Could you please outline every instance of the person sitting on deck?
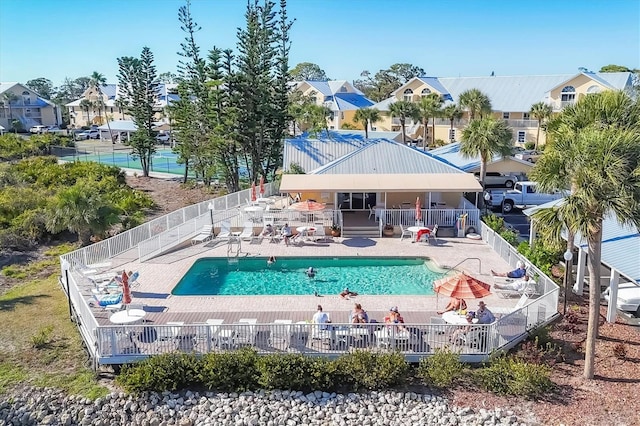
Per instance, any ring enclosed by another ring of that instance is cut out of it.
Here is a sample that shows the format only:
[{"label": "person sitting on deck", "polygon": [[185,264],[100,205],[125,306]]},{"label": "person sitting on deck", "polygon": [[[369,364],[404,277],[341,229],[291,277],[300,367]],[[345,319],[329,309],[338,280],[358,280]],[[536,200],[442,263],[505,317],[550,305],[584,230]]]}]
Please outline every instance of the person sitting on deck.
[{"label": "person sitting on deck", "polygon": [[274,234],[274,229],[272,225],[272,224],[268,223],[264,228],[262,233],[260,234],[264,237],[269,236],[273,236]]},{"label": "person sitting on deck", "polygon": [[406,331],[406,328],[402,325],[397,325],[400,324],[404,324],[404,320],[402,316],[400,314],[397,307],[391,307],[388,315],[384,317],[384,322],[387,324],[396,324],[399,331]]},{"label": "person sitting on deck", "polygon": [[362,323],[368,323],[369,321],[367,311],[363,310],[361,304],[357,303],[356,303],[352,312],[351,313],[350,318],[350,322],[355,324]]},{"label": "person sitting on deck", "polygon": [[447,305],[443,311],[438,311],[437,313],[441,315],[445,312],[452,311],[466,310],[467,309],[467,305],[464,299],[452,297]]},{"label": "person sitting on deck", "polygon": [[498,273],[493,270],[491,270],[491,272],[494,276],[498,276],[512,278],[523,278],[526,273],[526,269],[524,264],[521,260],[517,262],[517,267],[515,270],[505,273]]},{"label": "person sitting on deck", "polygon": [[323,309],[321,305],[317,305],[317,311],[314,315],[311,321],[315,324],[320,324],[320,330],[325,330],[329,328],[326,324],[331,322],[327,313],[323,312]]}]

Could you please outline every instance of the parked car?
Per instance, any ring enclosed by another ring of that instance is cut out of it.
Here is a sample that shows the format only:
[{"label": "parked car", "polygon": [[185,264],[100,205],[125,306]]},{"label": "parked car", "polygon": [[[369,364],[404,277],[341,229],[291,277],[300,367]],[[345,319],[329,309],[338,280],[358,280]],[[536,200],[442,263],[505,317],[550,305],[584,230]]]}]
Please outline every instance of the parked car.
[{"label": "parked car", "polygon": [[62,132],[63,131],[60,127],[56,125],[52,125],[47,127],[47,132],[56,133]]},{"label": "parked car", "polygon": [[[630,313],[639,318],[640,318],[640,286],[630,282],[628,283],[623,283],[619,284],[618,289],[617,301],[616,305],[618,310],[624,311]],[[602,297],[609,303],[609,296],[610,288],[608,288],[602,293]]]},{"label": "parked car", "polygon": [[539,152],[534,150],[526,150],[515,154],[515,158],[533,163],[535,163],[539,158],[539,157],[543,154]]},{"label": "parked car", "polygon": [[47,126],[43,125],[33,125],[29,130],[30,133],[35,134],[39,134],[46,133],[48,130]]},{"label": "parked car", "polygon": [[156,141],[165,144],[163,143],[168,143],[170,140],[170,134],[168,133],[159,133],[156,137]]},{"label": "parked car", "polygon": [[[512,174],[504,174],[497,172],[486,172],[485,181],[485,186],[496,186],[509,188],[513,188],[514,185],[518,180],[517,176]],[[480,178],[480,172],[473,173],[479,181]]]},{"label": "parked car", "polygon": [[565,191],[557,191],[553,193],[540,193],[536,191],[536,182],[526,181],[524,182],[517,182],[512,190],[501,192],[498,191],[488,192],[489,196],[487,202],[487,206],[491,208],[501,208],[503,213],[510,213],[514,207],[523,208],[539,205],[565,197],[568,193]]},{"label": "parked car", "polygon": [[100,137],[100,131],[95,129],[91,129],[93,130],[86,130],[76,134],[75,138],[79,140],[94,139],[99,139]]}]

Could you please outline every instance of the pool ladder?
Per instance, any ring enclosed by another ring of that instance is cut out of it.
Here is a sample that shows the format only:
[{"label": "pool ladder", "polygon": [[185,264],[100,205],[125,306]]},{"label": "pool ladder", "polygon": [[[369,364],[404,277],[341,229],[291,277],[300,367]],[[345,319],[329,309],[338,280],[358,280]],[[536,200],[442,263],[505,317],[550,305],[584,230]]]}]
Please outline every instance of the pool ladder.
[{"label": "pool ladder", "polygon": [[[230,237],[227,244],[228,244],[227,249],[227,257],[229,258],[234,257],[238,257],[241,251],[241,239],[238,237]],[[234,249],[235,245],[236,246],[237,246],[235,252]]]}]

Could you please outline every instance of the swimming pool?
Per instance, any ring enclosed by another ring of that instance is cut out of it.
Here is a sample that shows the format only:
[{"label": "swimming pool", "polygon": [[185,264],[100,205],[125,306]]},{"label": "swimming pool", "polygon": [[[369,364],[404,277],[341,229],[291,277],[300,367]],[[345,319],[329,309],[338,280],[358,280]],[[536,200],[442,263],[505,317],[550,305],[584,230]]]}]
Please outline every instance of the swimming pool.
[{"label": "swimming pool", "polygon": [[[187,272],[172,291],[173,295],[185,296],[202,295],[310,295],[317,291],[319,295],[338,294],[346,287],[355,292],[365,295],[433,295],[432,283],[435,279],[442,278],[442,274],[432,262],[424,258],[354,257],[328,258],[315,258],[283,257],[278,259],[274,265],[267,265],[267,258],[246,258],[238,259],[216,258],[206,258],[198,259]],[[318,271],[315,278],[309,278],[304,271],[311,266]]]}]

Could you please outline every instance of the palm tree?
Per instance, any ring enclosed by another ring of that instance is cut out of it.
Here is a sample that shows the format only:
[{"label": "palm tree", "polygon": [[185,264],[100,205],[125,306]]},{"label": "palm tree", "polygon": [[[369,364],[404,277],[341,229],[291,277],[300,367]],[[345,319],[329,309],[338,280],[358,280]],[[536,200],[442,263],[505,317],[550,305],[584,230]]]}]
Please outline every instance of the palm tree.
[{"label": "palm tree", "polygon": [[[605,217],[612,214],[621,223],[632,224],[640,228],[640,177],[640,102],[632,100],[626,93],[609,91],[585,96],[574,105],[566,108],[549,124],[550,142],[545,154],[536,164],[531,174],[542,190],[558,189],[571,187],[571,194],[565,198],[563,203],[555,208],[540,211],[533,217],[553,236],[560,237],[563,227],[570,236],[580,233],[587,242],[589,282],[589,316],[585,356],[584,377],[590,379],[594,377],[595,344],[598,333],[602,236],[602,224]],[[570,249],[573,245],[572,237],[567,243]]]},{"label": "palm tree", "polygon": [[488,117],[471,121],[467,127],[463,130],[460,149],[461,154],[466,158],[470,158],[480,156],[481,161],[480,168],[480,180],[484,191],[485,184],[486,170],[487,163],[497,154],[504,156],[510,155],[512,145],[513,133],[504,120]]},{"label": "palm tree", "polygon": [[89,124],[90,114],[89,116],[89,111],[94,109],[94,103],[88,99],[86,99],[86,98],[81,100],[79,105],[81,109],[82,108],[85,109],[87,114],[87,124]]},{"label": "palm tree", "polygon": [[[454,121],[458,120],[463,117],[463,112],[457,104],[452,104],[445,107],[442,112],[442,116],[450,120],[450,130],[451,128],[450,135],[453,134],[454,125]],[[450,142],[453,142],[453,138],[450,136]]]},{"label": "palm tree", "polygon": [[406,143],[405,123],[407,118],[418,120],[419,114],[417,107],[413,102],[407,101],[398,101],[389,105],[389,112],[391,116],[399,118],[402,130],[402,135],[403,143],[407,144]]},{"label": "palm tree", "polygon": [[[422,121],[423,127],[423,145],[427,144],[428,136],[428,122],[431,117],[434,121],[439,112],[444,101],[440,95],[436,93],[432,93],[428,95],[421,97],[417,104],[417,108],[419,113],[419,117]],[[435,121],[432,127],[432,143],[435,139]]]},{"label": "palm tree", "polygon": [[11,106],[13,102],[17,101],[19,98],[17,95],[11,92],[5,92],[3,95],[3,105],[4,107],[5,102],[9,109],[9,122],[13,128],[15,133],[17,133],[17,128],[14,124],[14,123]]},{"label": "palm tree", "polygon": [[96,99],[94,103],[97,107],[100,120],[100,124],[102,124],[102,111],[104,108],[104,111],[110,139],[115,144],[111,130],[109,120],[107,116],[106,105],[103,98],[104,94],[100,88],[106,84],[106,77],[102,74],[94,70],[90,77],[89,85],[93,88],[96,94]]},{"label": "palm tree", "polygon": [[471,89],[464,92],[460,95],[459,104],[468,111],[470,120],[474,120],[476,118],[482,118],[486,115],[491,113],[492,109],[490,100],[488,96],[477,89]]},{"label": "palm tree", "polygon": [[538,149],[539,141],[540,130],[542,122],[546,122],[550,118],[552,114],[552,110],[551,106],[543,102],[539,102],[532,105],[530,113],[538,122],[537,127],[537,134],[535,146],[536,151]]},{"label": "palm tree", "polygon": [[364,108],[357,110],[354,116],[354,121],[358,122],[363,124],[365,132],[365,139],[368,139],[368,132],[369,126],[376,122],[380,120],[380,111],[376,109],[372,108]]}]

